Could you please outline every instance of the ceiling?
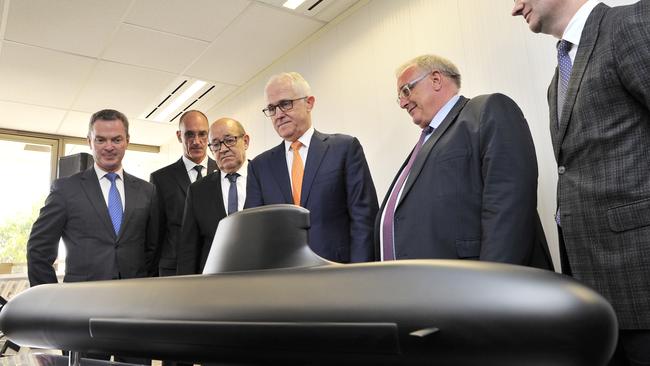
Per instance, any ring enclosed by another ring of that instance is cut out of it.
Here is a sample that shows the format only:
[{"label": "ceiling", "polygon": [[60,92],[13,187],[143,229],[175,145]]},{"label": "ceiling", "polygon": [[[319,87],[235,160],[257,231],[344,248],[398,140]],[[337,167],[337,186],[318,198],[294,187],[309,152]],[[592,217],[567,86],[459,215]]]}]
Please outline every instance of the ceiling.
[{"label": "ceiling", "polygon": [[358,0],[308,0],[294,11],[282,7],[282,0],[0,0],[0,128],[84,137],[90,115],[99,109],[112,108],[124,112],[130,119],[131,143],[161,145],[168,141],[177,127],[177,120],[168,121],[196,98],[182,105],[163,122],[150,121],[145,117],[184,81],[175,96],[197,79],[208,82],[200,93],[208,92],[190,107],[207,111],[272,63],[354,4]]}]

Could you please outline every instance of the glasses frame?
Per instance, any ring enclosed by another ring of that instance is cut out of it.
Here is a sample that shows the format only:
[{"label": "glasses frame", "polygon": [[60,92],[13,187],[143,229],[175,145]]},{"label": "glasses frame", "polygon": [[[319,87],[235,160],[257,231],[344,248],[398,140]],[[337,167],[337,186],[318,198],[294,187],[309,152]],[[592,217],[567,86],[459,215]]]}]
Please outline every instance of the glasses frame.
[{"label": "glasses frame", "polygon": [[399,90],[398,95],[396,100],[398,104],[401,104],[401,100],[410,97],[414,88],[420,81],[424,79],[432,73],[428,72],[415,79],[410,82],[403,85]]},{"label": "glasses frame", "polygon": [[[278,103],[274,105],[269,104],[267,107],[262,110],[265,116],[270,117],[275,116],[276,112],[276,109],[279,108],[282,112],[286,112],[293,109],[293,106],[294,102],[302,99],[306,99],[310,97],[308,96],[304,96],[306,97],[295,98],[297,99],[282,100]],[[289,103],[287,107],[281,107],[280,104],[285,103],[289,102],[287,103]]]},{"label": "glasses frame", "polygon": [[[216,152],[221,150],[221,146],[222,144],[226,146],[228,148],[235,146],[240,138],[241,138],[245,135],[240,135],[238,136],[225,136],[227,137],[222,140],[218,140],[213,142],[208,143],[208,147],[209,147],[211,151]],[[234,142],[228,143],[226,142],[226,138],[227,138],[230,137],[234,138]]]},{"label": "glasses frame", "polygon": [[[192,131],[187,131],[183,133],[183,137],[187,140],[194,140],[207,141],[209,137],[209,135],[208,131],[199,131],[199,133],[195,133]],[[203,133],[205,134],[202,138],[201,134]]]}]

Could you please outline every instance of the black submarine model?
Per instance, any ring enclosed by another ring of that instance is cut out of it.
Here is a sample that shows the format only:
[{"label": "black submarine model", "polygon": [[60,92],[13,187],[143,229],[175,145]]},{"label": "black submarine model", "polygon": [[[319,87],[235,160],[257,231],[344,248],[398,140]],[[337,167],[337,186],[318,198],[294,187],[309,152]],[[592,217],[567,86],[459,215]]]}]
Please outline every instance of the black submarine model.
[{"label": "black submarine model", "polygon": [[615,347],[617,339],[617,321],[611,306],[601,295],[568,277],[548,271],[512,265],[462,260],[411,260],[355,264],[340,264],[327,261],[313,253],[308,246],[309,211],[292,205],[272,205],[239,212],[220,221],[203,275],[40,285],[27,290],[11,299],[0,311],[0,328],[11,341],[22,346],[88,352],[98,352],[183,361],[251,365],[370,365],[593,366],[606,365]]}]

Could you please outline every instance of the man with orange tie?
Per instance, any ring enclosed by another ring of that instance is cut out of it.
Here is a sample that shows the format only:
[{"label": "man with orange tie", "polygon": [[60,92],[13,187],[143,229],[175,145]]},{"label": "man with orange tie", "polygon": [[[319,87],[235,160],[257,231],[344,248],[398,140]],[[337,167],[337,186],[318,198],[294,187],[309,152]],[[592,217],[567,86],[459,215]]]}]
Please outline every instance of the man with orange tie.
[{"label": "man with orange tie", "polygon": [[372,230],[378,207],[376,192],[362,147],[356,137],[340,134],[326,134],[313,129],[311,115],[315,100],[308,83],[301,75],[295,72],[273,75],[266,84],[265,93],[268,105],[263,110],[264,114],[271,119],[274,129],[284,141],[277,146],[261,154],[249,163],[245,209],[269,204],[292,203],[304,207],[310,211],[309,245],[314,252],[326,259],[342,263],[372,261],[374,257]]}]

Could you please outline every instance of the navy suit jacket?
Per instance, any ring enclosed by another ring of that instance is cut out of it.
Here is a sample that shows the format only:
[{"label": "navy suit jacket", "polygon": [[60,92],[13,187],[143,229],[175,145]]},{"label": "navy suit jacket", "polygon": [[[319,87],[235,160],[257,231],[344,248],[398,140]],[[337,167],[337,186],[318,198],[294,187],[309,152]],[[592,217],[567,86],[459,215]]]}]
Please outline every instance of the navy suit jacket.
[{"label": "navy suit jacket", "polygon": [[[326,259],[342,263],[372,261],[374,257],[372,226],[378,209],[378,203],[375,189],[362,147],[357,139],[351,136],[340,134],[325,134],[315,130],[310,143],[304,174],[301,197],[301,205],[310,211],[309,245],[314,252]],[[293,200],[284,144],[283,143],[257,156],[249,165],[245,208],[255,207],[272,204],[292,204]]]},{"label": "navy suit jacket", "polygon": [[[547,245],[537,212],[537,162],[532,138],[525,118],[514,101],[502,94],[491,94],[468,99],[461,96],[442,123],[436,128],[419,153],[412,167],[395,210],[394,221],[395,253],[397,259],[475,259],[552,268]],[[394,184],[409,158],[407,157],[386,195],[380,213],[383,211]],[[379,257],[380,214],[376,226],[377,250]]]},{"label": "navy suit jacket", "polygon": [[[191,183],[182,158],[175,162],[152,173],[150,177],[150,182],[156,186],[159,208],[159,223],[160,231],[159,236],[160,248],[158,248],[157,258],[159,258],[158,265],[161,270],[176,271],[178,242],[180,238],[183,212],[188,188]],[[216,162],[212,159],[208,157],[208,175],[217,169]]]},{"label": "navy suit jacket", "polygon": [[157,244],[157,202],[154,185],[124,172],[125,207],[119,234],[115,234],[95,170],[91,168],[85,171],[54,181],[49,195],[32,229],[27,246],[28,274],[31,286],[47,283],[57,283],[57,278],[52,265],[57,256],[59,239],[63,238],[67,252],[64,282],[73,282],[142,277],[155,274],[154,255]]}]

